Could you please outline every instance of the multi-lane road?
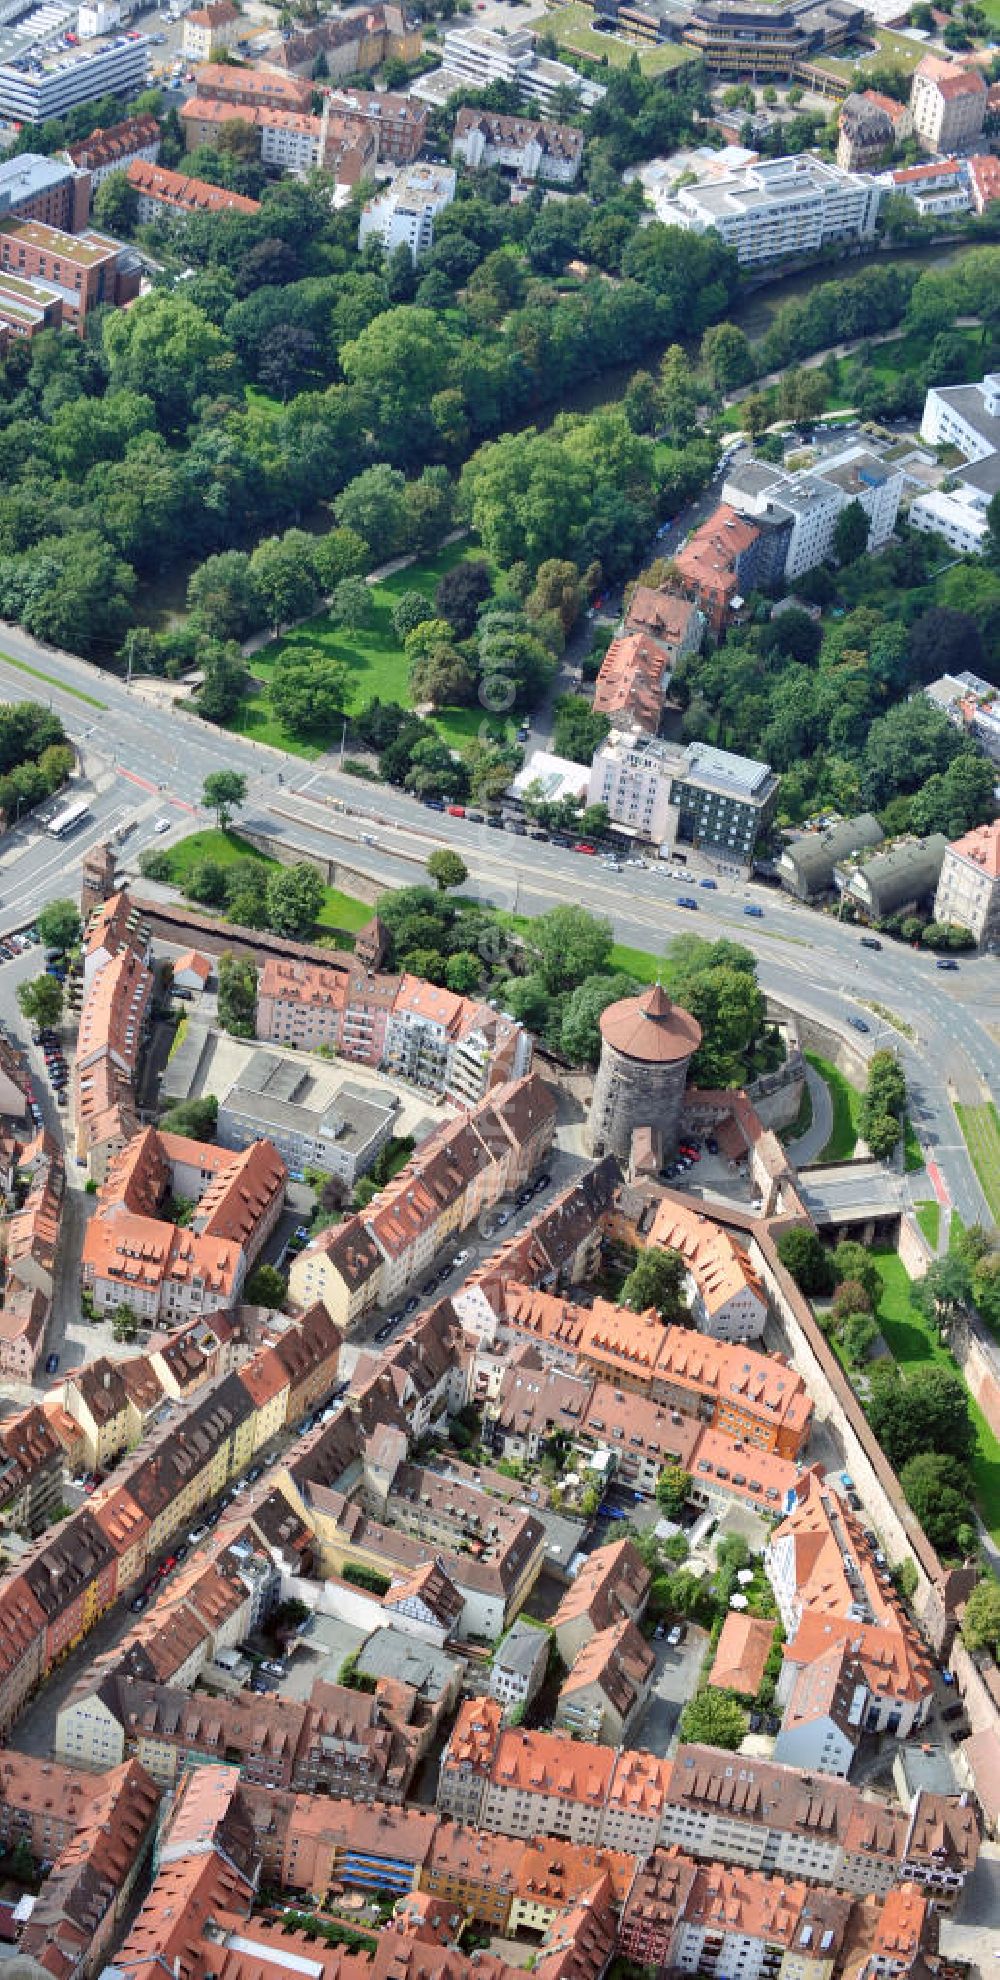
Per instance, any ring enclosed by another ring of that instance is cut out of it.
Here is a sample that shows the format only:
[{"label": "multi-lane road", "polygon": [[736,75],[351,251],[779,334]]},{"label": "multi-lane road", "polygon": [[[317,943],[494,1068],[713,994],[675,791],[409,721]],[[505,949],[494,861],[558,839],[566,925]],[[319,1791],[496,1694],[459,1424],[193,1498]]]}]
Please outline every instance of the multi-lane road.
[{"label": "multi-lane road", "polygon": [[[208,771],[227,766],[249,780],[242,822],[325,858],[335,858],[388,888],[420,877],[421,863],[436,844],[449,844],[462,854],[478,892],[501,906],[532,914],[568,900],[609,916],[620,941],[656,953],[682,931],[739,938],[756,952],[762,988],[808,1014],[844,1025],[849,1015],[861,1016],[871,1029],[852,1038],[862,1052],[888,1042],[899,1050],[910,1082],[917,1128],[963,1219],[987,1218],[988,1212],[951,1108],[952,1098],[973,1101],[1000,1094],[1000,974],[992,957],[974,957],[950,975],[936,970],[933,957],[887,941],[880,954],[860,949],[857,930],[770,891],[720,877],[716,893],[696,888],[698,913],[677,906],[678,893],[690,894],[693,884],[655,863],[614,872],[595,859],[429,810],[406,793],[343,775],[331,756],[310,764],[207,726],[175,708],[148,683],[132,689],[71,656],[42,647],[16,628],[0,632],[0,695],[50,701],[81,750],[92,792],[90,824],[74,840],[57,847],[29,822],[0,860],[0,928],[23,924],[45,900],[66,891],[82,850],[126,818],[135,822],[121,852],[127,864],[150,842],[163,817],[178,831],[207,821],[198,806]],[[913,1033],[907,1038],[864,1007],[876,1001],[893,1010]],[[764,907],[761,920],[743,915],[750,900]]]}]

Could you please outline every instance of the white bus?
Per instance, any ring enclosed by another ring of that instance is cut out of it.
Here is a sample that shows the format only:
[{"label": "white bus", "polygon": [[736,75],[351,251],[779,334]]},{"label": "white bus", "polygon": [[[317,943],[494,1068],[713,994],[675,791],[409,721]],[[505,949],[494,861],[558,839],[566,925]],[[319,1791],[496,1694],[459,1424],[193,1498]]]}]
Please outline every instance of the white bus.
[{"label": "white bus", "polygon": [[55,815],[47,825],[46,829],[49,835],[58,839],[64,838],[80,828],[90,815],[88,805],[84,802],[77,802]]}]

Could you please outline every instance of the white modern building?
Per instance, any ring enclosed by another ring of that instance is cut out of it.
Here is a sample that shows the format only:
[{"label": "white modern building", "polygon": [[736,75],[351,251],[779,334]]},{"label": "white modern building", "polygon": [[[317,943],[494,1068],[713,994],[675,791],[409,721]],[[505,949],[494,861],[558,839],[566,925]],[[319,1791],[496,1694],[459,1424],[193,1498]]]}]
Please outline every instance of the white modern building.
[{"label": "white modern building", "polygon": [[848,172],[810,153],[753,163],[728,178],[677,188],[672,197],[657,204],[660,220],[699,233],[713,231],[736,250],[740,265],[756,265],[812,252],[837,242],[855,246],[872,238],[884,189],[871,178]]},{"label": "white modern building", "polygon": [[62,116],[76,105],[110,94],[128,98],[142,88],[147,79],[149,63],[149,37],[140,33],[133,38],[122,34],[97,45],[53,52],[34,47],[15,62],[0,63],[0,117],[35,123]]},{"label": "white modern building", "polygon": [[538,104],[544,110],[552,109],[562,89],[571,91],[582,109],[593,108],[604,96],[605,88],[582,77],[568,65],[536,56],[534,34],[524,26],[502,34],[476,25],[450,27],[444,38],[442,67],[417,80],[412,95],[438,105],[466,85],[482,90],[498,80],[516,85],[522,97]]},{"label": "white modern building", "polygon": [[936,446],[954,446],[971,462],[981,462],[1000,452],[1000,372],[985,375],[979,384],[931,388],[927,394],[919,435],[928,444]]},{"label": "white modern building", "polygon": [[940,534],[960,554],[980,554],[986,534],[988,504],[1000,489],[1000,373],[987,374],[979,384],[932,387],[927,394],[919,433],[930,446],[955,449],[965,457],[965,464],[949,470],[949,479],[958,486],[920,494],[911,505],[908,517],[915,528]]},{"label": "white modern building", "polygon": [[982,492],[962,487],[954,490],[939,489],[928,491],[914,499],[907,514],[910,524],[915,530],[940,535],[958,555],[980,555],[988,529],[988,499]]},{"label": "white modern building", "polygon": [[905,479],[901,468],[890,466],[863,447],[857,446],[824,460],[818,468],[792,473],[756,460],[729,472],[720,499],[745,516],[779,521],[784,517],[792,518],[784,565],[784,578],[790,581],[832,556],[837,520],[843,509],[856,500],[869,518],[869,551],[880,549],[891,538]]},{"label": "white modern building", "polygon": [[415,262],[433,246],[435,218],[454,200],[457,180],[454,168],[416,163],[398,172],[385,191],[368,202],[363,209],[359,224],[359,247],[373,234],[381,239],[388,255],[404,245]]}]

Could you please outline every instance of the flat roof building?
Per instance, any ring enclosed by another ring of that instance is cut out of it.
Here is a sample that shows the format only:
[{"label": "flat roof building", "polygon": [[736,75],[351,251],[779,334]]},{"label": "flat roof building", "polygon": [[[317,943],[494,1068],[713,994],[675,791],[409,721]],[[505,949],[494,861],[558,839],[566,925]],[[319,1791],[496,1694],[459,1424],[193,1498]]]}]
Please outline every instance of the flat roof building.
[{"label": "flat roof building", "polygon": [[400,1103],[394,1094],[332,1078],[328,1069],[258,1050],[219,1104],[218,1137],[223,1146],[239,1150],[260,1139],[269,1139],[291,1171],[299,1174],[311,1166],[341,1178],[350,1189],[368,1171],[390,1138]]},{"label": "flat roof building", "polygon": [[846,171],[810,153],[756,162],[727,180],[678,188],[672,199],[661,206],[661,219],[698,233],[713,230],[735,249],[741,266],[751,266],[815,251],[838,241],[859,243],[873,237],[882,193],[873,181]]},{"label": "flat roof building", "polygon": [[54,51],[35,46],[14,60],[0,63],[0,116],[16,121],[40,124],[51,118],[64,116],[74,106],[111,94],[126,98],[140,90],[148,77],[150,38],[142,33],[120,34],[98,44]]}]

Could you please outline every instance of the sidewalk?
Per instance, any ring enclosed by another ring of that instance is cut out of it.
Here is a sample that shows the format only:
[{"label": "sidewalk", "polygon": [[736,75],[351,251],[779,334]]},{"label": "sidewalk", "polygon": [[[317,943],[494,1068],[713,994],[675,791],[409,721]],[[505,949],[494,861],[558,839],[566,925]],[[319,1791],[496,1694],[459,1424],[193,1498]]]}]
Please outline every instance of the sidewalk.
[{"label": "sidewalk", "polygon": [[787,1144],[788,1154],[797,1167],[807,1166],[818,1160],[829,1140],[833,1127],[833,1108],[829,1088],[819,1073],[807,1061],[806,1066],[806,1084],[812,1100],[812,1121],[805,1133]]}]

